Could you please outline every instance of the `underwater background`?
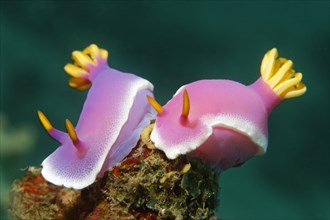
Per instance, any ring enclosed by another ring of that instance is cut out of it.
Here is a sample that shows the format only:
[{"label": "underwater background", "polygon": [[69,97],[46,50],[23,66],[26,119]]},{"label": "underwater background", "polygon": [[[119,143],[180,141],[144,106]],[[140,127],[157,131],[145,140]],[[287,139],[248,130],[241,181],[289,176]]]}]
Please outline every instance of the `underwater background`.
[{"label": "underwater background", "polygon": [[307,86],[307,93],[301,97],[285,101],[274,110],[269,120],[269,143],[267,155],[251,159],[241,167],[227,170],[220,177],[219,207],[216,214],[224,220],[237,219],[329,219],[329,175],[330,121],[329,117],[330,33],[330,1],[132,1],[1,1],[0,19],[0,38],[1,108],[0,112],[1,128],[0,176],[1,188],[1,219],[7,219],[6,206],[8,199],[7,191],[12,181],[23,174],[21,169],[32,165],[39,166],[44,158],[54,151],[57,145],[44,131],[37,118],[37,110],[42,110],[56,128],[63,130],[66,117],[76,124],[87,92],[78,92],[67,85],[68,78],[63,69],[64,65],[71,61],[71,51],[80,50],[93,43],[109,51],[109,63],[113,68],[132,73],[147,79],[154,84],[156,99],[164,105],[180,86],[201,79],[229,79],[251,85],[260,75],[259,69],[262,57],[270,49],[276,46],[280,55],[293,60],[296,71],[303,73],[303,81]]}]

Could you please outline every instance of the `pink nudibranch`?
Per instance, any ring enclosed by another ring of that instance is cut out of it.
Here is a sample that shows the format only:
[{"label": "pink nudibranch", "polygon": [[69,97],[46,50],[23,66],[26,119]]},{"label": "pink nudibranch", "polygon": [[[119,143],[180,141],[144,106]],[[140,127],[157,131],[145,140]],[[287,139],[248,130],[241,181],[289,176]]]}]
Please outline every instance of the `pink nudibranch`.
[{"label": "pink nudibranch", "polygon": [[292,70],[293,62],[284,58],[279,58],[275,48],[266,53],[261,64],[261,76],[254,84],[247,86],[228,80],[201,80],[182,86],[168,103],[163,107],[149,96],[148,100],[158,113],[152,133],[151,138],[157,148],[165,152],[168,158],[173,159],[182,154],[189,154],[200,157],[216,167],[221,171],[230,167],[239,165],[255,155],[265,153],[268,145],[268,136],[267,119],[273,109],[285,99],[300,96],[306,92],[306,87],[301,81],[303,75]]},{"label": "pink nudibranch", "polygon": [[119,162],[126,156],[136,144],[139,138],[142,128],[149,124],[155,115],[155,111],[151,107],[145,98],[146,95],[153,96],[153,85],[148,81],[130,73],[124,73],[111,68],[107,64],[108,52],[93,44],[82,51],[75,51],[71,54],[75,64],[67,64],[64,69],[71,77],[69,85],[79,90],[90,88],[80,116],[75,129],[69,120],[66,120],[66,125],[67,133],[58,130],[53,127],[43,113],[39,111],[38,113],[40,121],[51,137],[58,141],[61,145],[50,155],[42,162],[42,174],[45,179],[54,184],[77,189],[84,188],[93,183],[98,175],[102,175],[105,170]]}]

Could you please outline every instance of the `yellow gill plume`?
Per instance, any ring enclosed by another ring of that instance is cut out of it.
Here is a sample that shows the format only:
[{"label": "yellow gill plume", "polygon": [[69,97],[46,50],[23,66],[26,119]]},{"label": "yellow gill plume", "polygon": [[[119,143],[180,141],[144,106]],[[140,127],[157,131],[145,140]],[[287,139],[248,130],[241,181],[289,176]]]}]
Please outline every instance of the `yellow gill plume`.
[{"label": "yellow gill plume", "polygon": [[90,80],[88,78],[89,73],[91,68],[97,66],[101,62],[106,62],[108,57],[108,51],[100,48],[96,44],[92,44],[87,47],[82,51],[72,51],[72,58],[75,63],[69,63],[63,67],[67,74],[71,76],[69,83],[70,86],[79,90],[84,90],[89,88],[91,84]]},{"label": "yellow gill plume", "polygon": [[292,69],[293,65],[292,61],[282,57],[278,58],[278,53],[276,47],[267,52],[264,56],[260,69],[262,78],[270,87],[277,95],[285,99],[296,97],[303,95],[307,91],[306,86],[302,82],[302,73],[297,73]]}]

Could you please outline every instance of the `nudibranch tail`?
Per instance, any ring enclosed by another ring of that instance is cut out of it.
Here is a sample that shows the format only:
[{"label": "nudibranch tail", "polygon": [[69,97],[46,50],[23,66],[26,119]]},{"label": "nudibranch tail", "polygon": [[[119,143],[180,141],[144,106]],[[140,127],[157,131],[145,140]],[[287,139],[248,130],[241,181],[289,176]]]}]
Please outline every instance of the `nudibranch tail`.
[{"label": "nudibranch tail", "polygon": [[38,116],[40,121],[42,125],[50,136],[54,139],[60,143],[62,143],[62,141],[66,134],[65,133],[54,128],[45,115],[40,111],[38,111]]},{"label": "nudibranch tail", "polygon": [[155,99],[150,96],[147,95],[147,97],[148,101],[151,105],[158,113],[162,113],[163,112],[163,108],[162,107]]},{"label": "nudibranch tail", "polygon": [[276,48],[273,48],[265,54],[264,58],[263,58],[260,70],[262,78],[270,87],[277,95],[284,99],[296,97],[303,95],[306,91],[306,86],[302,82],[302,73],[297,73],[292,69],[293,65],[292,61],[285,58],[278,58],[278,53]]},{"label": "nudibranch tail", "polygon": [[89,88],[94,77],[94,75],[101,71],[99,68],[107,64],[108,53],[106,50],[99,48],[96,44],[92,44],[86,48],[82,51],[72,51],[72,58],[74,62],[73,64],[69,63],[64,68],[65,72],[71,76],[69,83],[70,86],[79,90],[85,90]]},{"label": "nudibranch tail", "polygon": [[190,109],[190,105],[189,96],[187,91],[185,88],[183,95],[183,105],[182,112],[181,116],[185,118],[187,118],[189,114]]}]

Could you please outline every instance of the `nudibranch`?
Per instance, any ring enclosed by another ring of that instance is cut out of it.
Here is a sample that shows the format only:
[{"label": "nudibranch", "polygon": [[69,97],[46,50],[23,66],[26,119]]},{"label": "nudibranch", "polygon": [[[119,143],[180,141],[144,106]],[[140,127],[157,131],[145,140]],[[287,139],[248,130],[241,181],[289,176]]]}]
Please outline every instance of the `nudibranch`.
[{"label": "nudibranch", "polygon": [[42,174],[45,179],[54,184],[79,189],[86,187],[94,182],[97,177],[103,174],[105,170],[113,166],[127,156],[131,150],[136,144],[142,129],[155,117],[155,112],[149,104],[145,97],[148,96],[153,96],[153,85],[148,81],[133,74],[121,72],[108,66],[107,62],[108,52],[93,44],[82,51],[74,51],[72,54],[73,64],[68,64],[63,68],[71,77],[69,81],[70,86],[79,90],[84,90],[90,88],[76,127],[67,119],[65,122],[67,132],[63,132],[54,128],[42,112],[38,111],[38,115],[42,124],[50,136],[59,142],[60,146],[42,162]]},{"label": "nudibranch", "polygon": [[268,135],[267,120],[272,110],[285,99],[296,97],[306,93],[306,88],[302,82],[302,74],[294,72],[292,61],[284,58],[278,58],[278,51],[274,48],[266,53],[261,63],[261,77],[255,82],[248,86],[229,80],[201,80],[182,86],[168,103],[162,107],[153,97],[147,97],[150,103],[158,113],[156,117],[155,125],[150,137],[157,148],[165,152],[169,159],[173,159],[182,154],[189,154],[200,157],[217,168],[221,171],[234,166],[239,166],[254,155],[266,153],[268,142]]}]

